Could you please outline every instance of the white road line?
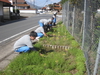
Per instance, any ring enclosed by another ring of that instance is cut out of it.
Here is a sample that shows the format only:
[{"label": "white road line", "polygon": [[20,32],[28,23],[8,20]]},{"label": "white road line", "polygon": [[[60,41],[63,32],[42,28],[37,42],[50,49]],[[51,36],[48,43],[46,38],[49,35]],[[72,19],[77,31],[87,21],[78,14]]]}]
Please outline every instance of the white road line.
[{"label": "white road line", "polygon": [[30,30],[39,26],[38,24],[37,26],[35,26],[26,30],[14,35],[1,41],[0,42],[1,43],[6,41],[17,36]]}]

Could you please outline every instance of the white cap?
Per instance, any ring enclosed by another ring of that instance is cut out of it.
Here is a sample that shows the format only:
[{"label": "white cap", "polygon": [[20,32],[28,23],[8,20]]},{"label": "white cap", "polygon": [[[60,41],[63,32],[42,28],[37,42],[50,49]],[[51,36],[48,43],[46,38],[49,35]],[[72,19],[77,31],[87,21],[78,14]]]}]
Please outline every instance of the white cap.
[{"label": "white cap", "polygon": [[57,14],[57,12],[52,13],[55,14]]},{"label": "white cap", "polygon": [[44,22],[44,25],[47,25],[48,24],[48,20]]}]

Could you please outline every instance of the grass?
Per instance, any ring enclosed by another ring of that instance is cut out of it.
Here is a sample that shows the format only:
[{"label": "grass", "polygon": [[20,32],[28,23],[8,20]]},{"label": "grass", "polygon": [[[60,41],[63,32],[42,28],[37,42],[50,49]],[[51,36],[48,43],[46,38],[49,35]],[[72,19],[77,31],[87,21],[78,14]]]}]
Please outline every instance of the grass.
[{"label": "grass", "polygon": [[[44,44],[48,44],[47,43],[51,45],[60,45],[74,47],[79,47],[79,45],[75,40],[69,33],[70,32],[66,31],[66,27],[62,24],[59,24],[49,32],[47,34],[51,36],[51,37],[46,38],[46,37],[40,39],[43,41],[40,41]],[[45,40],[46,39],[48,40]]]},{"label": "grass", "polygon": [[[86,75],[85,60],[82,50],[81,51],[79,45],[69,33],[70,32],[66,31],[66,27],[60,22],[57,26],[51,29],[50,32],[46,33],[50,36],[49,37],[45,37],[41,38],[39,42],[34,45],[34,47],[39,51],[33,51],[25,53],[23,53],[19,55],[13,60],[11,62],[4,70],[0,71],[0,75]],[[59,50],[61,49],[54,49],[47,47],[43,47],[43,44],[54,45],[68,46],[72,48],[68,49],[65,50],[63,49]],[[40,54],[41,52],[41,56]]]}]

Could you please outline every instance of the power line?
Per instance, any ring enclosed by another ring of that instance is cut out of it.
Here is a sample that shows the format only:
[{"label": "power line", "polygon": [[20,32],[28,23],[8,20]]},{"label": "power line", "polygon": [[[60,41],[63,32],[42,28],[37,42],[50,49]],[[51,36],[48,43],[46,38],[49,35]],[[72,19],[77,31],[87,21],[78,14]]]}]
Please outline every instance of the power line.
[{"label": "power line", "polygon": [[[44,7],[46,4],[46,3],[50,1],[51,4],[53,2],[50,0],[44,0],[46,1],[42,4],[38,6],[40,6]],[[34,0],[34,4],[37,5],[37,2]]]},{"label": "power line", "polygon": [[46,5],[46,3],[50,0],[46,0],[44,4],[42,6]]}]

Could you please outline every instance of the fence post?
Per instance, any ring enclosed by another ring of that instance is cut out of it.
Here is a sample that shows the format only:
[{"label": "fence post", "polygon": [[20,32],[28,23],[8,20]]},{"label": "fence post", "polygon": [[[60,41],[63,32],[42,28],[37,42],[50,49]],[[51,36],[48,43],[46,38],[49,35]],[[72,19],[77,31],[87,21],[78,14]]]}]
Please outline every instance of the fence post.
[{"label": "fence post", "polygon": [[62,18],[63,16],[62,20],[65,25],[65,2],[62,6]]},{"label": "fence post", "polygon": [[66,23],[67,27],[67,31],[68,30],[69,20],[69,0],[68,0],[68,4],[67,11],[67,25]]},{"label": "fence post", "polygon": [[[84,14],[83,27],[83,33],[82,44],[82,48],[81,46],[82,50],[84,50],[85,38],[86,26],[87,20],[86,15],[87,17],[87,0],[84,0]],[[88,63],[87,52],[88,51],[84,51],[84,54],[87,59],[86,62],[86,66],[88,74],[89,75],[90,75],[89,67]]]},{"label": "fence post", "polygon": [[86,0],[84,0],[84,19],[83,24],[84,22],[83,27],[83,32],[82,45],[82,51],[84,47],[85,37],[85,33],[86,25],[85,27],[86,23],[86,12],[87,8],[86,10],[87,5],[86,4]]},{"label": "fence post", "polygon": [[96,58],[94,70],[93,75],[97,75],[97,70],[98,72],[97,68],[98,70],[99,59],[100,61],[100,39],[99,37],[99,42],[97,52],[97,58]]},{"label": "fence post", "polygon": [[72,29],[72,36],[74,36],[74,29],[75,17],[75,7],[74,5],[73,12],[73,18]]}]

